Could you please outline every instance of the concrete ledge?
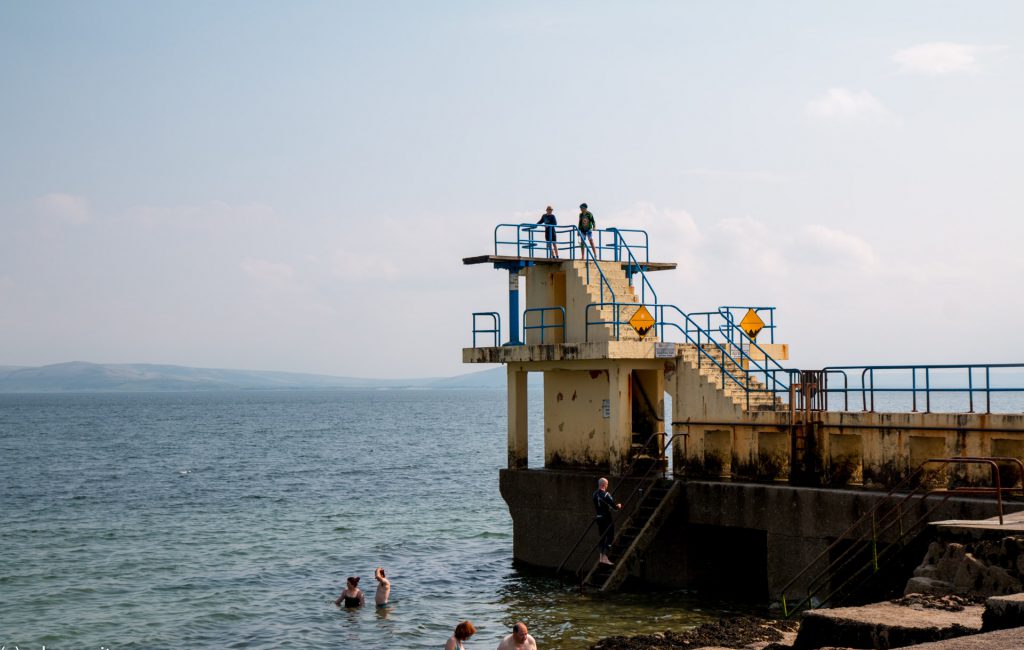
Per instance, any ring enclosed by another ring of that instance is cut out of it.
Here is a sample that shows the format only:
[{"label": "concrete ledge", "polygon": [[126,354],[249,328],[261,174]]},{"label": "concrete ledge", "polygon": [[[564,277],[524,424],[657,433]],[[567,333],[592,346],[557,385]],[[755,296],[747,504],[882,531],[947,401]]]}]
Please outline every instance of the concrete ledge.
[{"label": "concrete ledge", "polygon": [[931,642],[913,646],[913,650],[1005,650],[1013,648],[1024,648],[1024,628],[1011,629],[978,634],[969,635],[941,641]]},{"label": "concrete ledge", "polygon": [[[654,348],[654,341],[607,341],[603,342],[583,342],[556,344],[463,348],[463,363],[517,363],[563,361],[574,361],[620,359],[655,359]],[[680,353],[681,344],[675,344],[677,348],[677,357]],[[661,363],[672,359],[659,359]]]},{"label": "concrete ledge", "polygon": [[915,609],[886,602],[862,606],[809,611],[804,617],[793,650],[810,650],[830,646],[870,649],[875,648],[893,648],[952,638],[979,632],[982,626],[982,606],[970,606],[959,612],[952,612],[934,609]]},{"label": "concrete ledge", "polygon": [[[1024,626],[1024,592],[1012,595],[992,597],[986,600],[982,629],[986,631],[999,630]],[[1022,643],[1020,647],[1024,647]]]}]

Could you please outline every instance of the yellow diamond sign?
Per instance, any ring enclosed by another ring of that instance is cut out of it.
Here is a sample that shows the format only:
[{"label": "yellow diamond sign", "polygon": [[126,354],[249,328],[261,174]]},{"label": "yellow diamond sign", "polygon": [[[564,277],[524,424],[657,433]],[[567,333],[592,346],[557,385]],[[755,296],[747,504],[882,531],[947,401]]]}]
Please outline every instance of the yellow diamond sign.
[{"label": "yellow diamond sign", "polygon": [[765,324],[763,320],[758,316],[754,309],[750,308],[740,323],[741,328],[750,338],[754,339],[760,331],[764,328]]},{"label": "yellow diamond sign", "polygon": [[641,305],[630,319],[629,323],[639,335],[642,340],[655,324],[655,320],[645,306]]}]

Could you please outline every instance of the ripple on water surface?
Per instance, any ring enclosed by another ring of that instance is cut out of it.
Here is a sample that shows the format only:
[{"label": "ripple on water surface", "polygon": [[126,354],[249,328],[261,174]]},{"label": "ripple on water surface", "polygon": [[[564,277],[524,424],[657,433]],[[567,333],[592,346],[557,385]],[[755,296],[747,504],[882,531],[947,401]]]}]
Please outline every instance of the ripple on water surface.
[{"label": "ripple on water surface", "polygon": [[[176,648],[181,647],[262,647],[285,644],[296,647],[438,648],[459,620],[472,619],[480,630],[470,647],[491,647],[514,620],[525,620],[544,648],[578,648],[602,636],[701,623],[726,608],[707,609],[685,594],[624,595],[609,599],[582,596],[553,580],[515,570],[511,561],[511,523],[497,487],[498,471],[505,461],[505,394],[501,391],[327,391],[164,394],[0,395],[0,452],[7,462],[0,484],[5,521],[5,552],[0,555],[0,644],[40,647]],[[348,575],[359,575],[371,602],[374,566],[385,565],[394,584],[391,609],[339,610],[332,604]],[[531,437],[539,432],[540,404],[531,405]]]}]

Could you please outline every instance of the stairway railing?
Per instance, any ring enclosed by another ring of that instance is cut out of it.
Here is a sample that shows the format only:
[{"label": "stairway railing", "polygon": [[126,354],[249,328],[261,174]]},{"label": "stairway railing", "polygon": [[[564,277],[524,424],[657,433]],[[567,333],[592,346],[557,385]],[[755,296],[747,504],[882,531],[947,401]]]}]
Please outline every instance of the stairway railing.
[{"label": "stairway railing", "polygon": [[[1024,464],[1019,458],[1005,457],[930,458],[893,488],[866,513],[781,588],[781,603],[784,617],[788,617],[803,609],[814,606],[815,599],[821,604],[839,604],[833,599],[845,597],[847,587],[870,571],[869,577],[880,570],[880,561],[895,548],[903,547],[919,534],[930,520],[931,516],[946,500],[957,494],[996,494],[999,523],[1003,524],[1003,493],[1018,490],[1024,497]],[[988,465],[992,470],[994,488],[954,488],[937,490],[928,488],[922,478],[928,464],[975,464]],[[816,565],[846,544],[846,548],[817,573],[807,580],[806,594],[791,607],[787,603],[786,592],[811,572]],[[916,498],[919,505],[932,496],[943,497],[907,526],[904,522],[908,504]],[[999,470],[999,463],[1016,465],[1022,487],[1002,488]],[[831,585],[832,578],[849,567],[869,551],[871,560],[855,567],[839,585]],[[899,527],[891,544],[879,550],[879,540],[895,527]],[[821,599],[816,597],[826,591]]]},{"label": "stairway railing", "polygon": [[[639,460],[650,460],[639,457],[632,459],[618,479],[614,488],[610,491],[614,495],[627,479],[638,480],[638,486],[621,502],[623,506],[621,512],[628,513],[627,520],[634,515],[648,484],[652,485],[659,479],[665,477],[666,469],[658,463],[652,464],[639,478],[630,476],[632,469]],[[556,569],[556,574],[562,574],[566,564],[582,543],[596,523],[596,518],[591,520]],[[662,458],[659,460],[666,460],[665,453],[678,434],[668,435],[664,432],[656,432],[650,436],[642,448],[647,448],[659,437],[666,438],[660,445]],[[584,555],[572,573],[582,580],[582,568],[593,559],[600,546],[600,538]],[[617,526],[616,539],[621,533],[625,526]],[[651,476],[652,472],[657,469],[661,476]]]},{"label": "stairway railing", "polygon": [[[616,259],[625,254],[632,284],[633,268],[640,276],[641,297],[640,304],[654,309],[655,327],[662,341],[666,341],[665,326],[673,326],[680,331],[689,342],[695,342],[690,334],[691,329],[696,332],[697,346],[701,350],[701,339],[708,340],[723,356],[721,363],[715,362],[721,373],[724,388],[726,374],[745,392],[746,408],[750,409],[751,391],[770,393],[774,402],[789,391],[788,383],[779,380],[778,374],[790,376],[793,372],[785,368],[741,329],[736,323],[731,310],[739,307],[720,307],[717,313],[724,322],[719,328],[719,333],[724,336],[724,340],[738,352],[738,361],[713,334],[709,315],[707,328],[702,328],[697,321],[674,305],[659,305],[656,294],[641,265],[632,252],[630,245],[619,232],[615,230],[616,238]],[[750,372],[764,374],[764,388],[752,388],[750,384]],[[743,381],[738,379],[726,370],[726,357],[737,368],[742,368]],[[683,319],[686,327],[680,327],[675,323],[665,321],[666,310],[669,314],[678,313]],[[620,307],[615,306],[615,338],[619,339],[620,325]],[[747,349],[756,349],[763,357],[763,363],[753,358],[744,348],[744,342],[748,343]],[[762,307],[770,311],[769,319],[774,341],[774,308]],[[648,286],[654,301],[645,300]],[[585,314],[586,327],[589,334],[589,310]],[[698,368],[703,357],[698,354]]]},{"label": "stairway railing", "polygon": [[[657,306],[658,302],[657,295],[644,270],[645,266],[641,264],[634,254],[630,245],[626,242],[625,238],[618,229],[608,229],[614,233],[615,255],[616,261],[626,262],[627,266],[626,272],[628,280],[631,286],[635,286],[633,279],[634,275],[639,274],[640,278],[640,304],[652,303]],[[622,261],[623,253],[626,259]],[[651,299],[647,300],[649,295]]]}]

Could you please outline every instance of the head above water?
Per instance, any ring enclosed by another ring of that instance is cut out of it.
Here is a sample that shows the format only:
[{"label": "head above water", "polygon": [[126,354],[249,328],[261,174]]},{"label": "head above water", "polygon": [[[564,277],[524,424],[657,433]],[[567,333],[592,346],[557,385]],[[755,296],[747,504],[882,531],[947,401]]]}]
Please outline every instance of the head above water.
[{"label": "head above water", "polygon": [[526,625],[522,622],[516,622],[512,628],[512,635],[515,640],[519,643],[523,643],[526,639],[528,634],[528,630]]},{"label": "head above water", "polygon": [[359,582],[360,578],[359,576],[351,576],[347,578],[347,580],[348,584],[353,588],[357,587]]},{"label": "head above water", "polygon": [[476,631],[475,626],[469,621],[464,621],[456,625],[453,636],[460,641],[468,640]]}]

